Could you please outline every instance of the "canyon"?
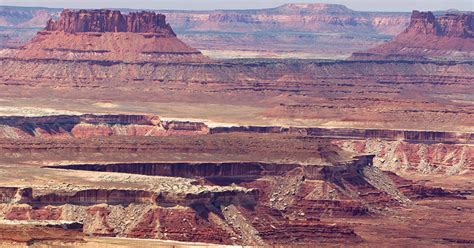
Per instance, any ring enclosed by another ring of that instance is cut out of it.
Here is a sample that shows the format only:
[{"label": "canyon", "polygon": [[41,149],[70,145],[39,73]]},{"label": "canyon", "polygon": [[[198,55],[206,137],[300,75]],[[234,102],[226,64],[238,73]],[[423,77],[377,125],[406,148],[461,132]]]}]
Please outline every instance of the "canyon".
[{"label": "canyon", "polygon": [[[376,145],[396,140],[404,146],[423,145],[429,148],[443,146],[459,146],[465,148],[465,164],[455,174],[468,182],[473,169],[472,134],[430,132],[422,131],[418,133],[384,130],[379,131],[270,127],[209,127],[203,123],[161,121],[158,116],[120,115],[84,115],[80,116],[6,117],[0,118],[2,134],[21,133],[22,135],[1,136],[0,226],[9,230],[16,226],[33,228],[34,223],[75,223],[76,227],[63,227],[69,238],[40,238],[39,233],[32,231],[29,241],[46,245],[52,239],[87,243],[83,236],[140,238],[223,244],[255,245],[286,244],[326,244],[334,242],[356,245],[381,242],[369,231],[383,223],[390,223],[402,229],[404,223],[392,218],[399,215],[407,217],[403,210],[423,211],[429,215],[437,211],[436,203],[469,205],[472,190],[441,187],[421,181],[407,180],[394,173],[408,172],[375,164],[380,155],[362,155],[365,151],[359,151],[360,142],[372,142]],[[445,241],[436,241],[440,235],[418,226],[424,242],[469,242],[468,234],[444,233]],[[458,228],[469,225],[472,209],[457,210],[466,220],[455,223]],[[398,235],[388,239],[393,242],[402,237],[408,238],[408,243],[418,243],[401,230]],[[448,172],[439,169],[415,174],[442,175]],[[162,127],[161,132],[135,132],[135,130]],[[25,240],[13,237],[4,242],[18,243]],[[408,161],[415,172],[417,159]],[[351,143],[356,149],[341,149]],[[24,181],[29,176],[34,176],[34,181]],[[444,165],[449,169],[455,166],[448,163]],[[118,129],[122,132],[103,132]],[[81,127],[79,134],[73,130]]]},{"label": "canyon", "polygon": [[[218,126],[210,127],[202,122],[172,121],[161,121],[158,116],[144,115],[83,115],[78,116],[18,117],[0,117],[0,139],[6,140],[0,144],[0,149],[4,150],[3,158],[15,157],[16,150],[24,150],[34,154],[41,154],[44,148],[51,152],[56,149],[79,150],[88,148],[87,143],[92,139],[109,139],[115,137],[143,137],[152,140],[156,138],[176,136],[199,140],[211,136],[223,137],[237,135],[245,136],[256,134],[294,137],[303,136],[310,140],[329,140],[334,149],[342,148],[355,154],[374,154],[375,158],[372,162],[381,169],[401,173],[415,171],[421,174],[471,174],[474,169],[474,133],[430,131],[333,128],[318,128],[263,126],[234,126],[230,127]],[[142,149],[165,149],[144,143]],[[104,143],[102,149],[119,149],[112,144],[108,145]],[[309,156],[307,160],[299,159],[305,163],[313,163]],[[253,169],[243,169],[250,174]],[[186,145],[184,149],[194,149]],[[184,170],[194,170],[190,168]]]},{"label": "canyon", "polygon": [[[27,44],[20,49],[4,49],[0,51],[0,96],[6,101],[13,99],[35,99],[34,105],[49,98],[68,99],[66,105],[76,105],[86,101],[93,102],[95,98],[111,103],[112,107],[98,108],[99,111],[126,112],[131,110],[113,106],[128,100],[127,106],[134,105],[149,112],[160,108],[150,108],[148,103],[175,104],[202,104],[200,109],[191,111],[195,118],[206,118],[208,105],[228,105],[232,108],[256,108],[255,117],[241,125],[263,124],[295,126],[295,120],[302,120],[296,125],[339,127],[439,130],[471,132],[473,126],[471,93],[474,89],[471,83],[474,79],[472,60],[457,61],[453,60],[418,61],[414,60],[276,60],[270,59],[214,60],[185,44],[176,37],[162,16],[147,12],[132,13],[125,15],[115,11],[76,12],[84,16],[82,20],[66,9],[58,21],[52,21]],[[235,122],[246,112],[232,116],[233,120],[220,117],[219,122]],[[78,111],[74,106],[67,106],[67,111]],[[133,33],[132,26],[142,30]],[[57,108],[45,104],[45,108]],[[97,23],[87,20],[102,20]],[[150,20],[157,23],[150,26]]]},{"label": "canyon", "polygon": [[[344,60],[268,59],[218,59],[192,47],[203,40],[193,38],[210,31],[246,33],[250,27],[255,33],[277,31],[322,32],[343,34],[369,32],[363,36],[400,34],[421,37],[428,35],[470,40],[469,14],[457,13],[435,18],[431,12],[413,12],[410,22],[406,13],[377,13],[353,11],[341,5],[313,4],[288,4],[273,9],[232,11],[176,11],[86,10],[46,10],[41,14],[31,7],[20,16],[14,7],[1,7],[2,24],[16,27],[34,25],[33,18],[45,18],[42,29],[26,44],[0,50],[0,246],[52,246],[71,245],[77,247],[115,245],[124,247],[166,245],[174,247],[228,245],[261,246],[330,246],[335,244],[362,247],[382,245],[393,246],[443,246],[472,244],[474,152],[473,62],[470,58],[471,46],[465,46],[468,57],[425,58],[409,53],[404,57],[369,56]],[[206,42],[215,52],[228,43]],[[187,38],[179,32],[197,32]],[[196,40],[189,45],[180,40]],[[363,50],[373,44],[364,42]]]}]

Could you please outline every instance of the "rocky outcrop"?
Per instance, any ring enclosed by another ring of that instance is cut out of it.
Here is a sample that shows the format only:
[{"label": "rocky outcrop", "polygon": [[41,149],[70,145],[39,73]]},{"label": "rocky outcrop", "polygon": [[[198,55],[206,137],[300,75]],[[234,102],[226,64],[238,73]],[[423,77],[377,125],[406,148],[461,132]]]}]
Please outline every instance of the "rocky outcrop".
[{"label": "rocky outcrop", "polygon": [[399,173],[434,174],[442,174],[451,175],[466,174],[474,172],[474,148],[470,142],[466,144],[454,142],[409,142],[401,140],[385,140],[378,138],[370,138],[366,140],[344,140],[334,141],[339,147],[358,153],[367,153],[375,155],[374,163],[378,168]]},{"label": "rocky outcrop", "polygon": [[[314,181],[322,181],[341,191],[340,194],[353,195],[355,191],[362,201],[373,204],[392,204],[396,202],[405,203],[409,200],[396,190],[395,183],[391,181],[390,177],[394,177],[405,186],[410,183],[399,178],[394,174],[389,172],[389,177],[373,166],[374,155],[360,155],[350,160],[330,165],[311,165],[250,162],[222,163],[134,163],[110,164],[81,164],[46,166],[46,168],[57,169],[138,174],[152,176],[181,177],[195,179],[203,179],[221,185],[229,184],[233,182],[252,182],[259,178],[277,178],[281,179],[272,191],[272,195],[271,206],[284,211],[285,207],[279,206],[278,201],[286,201],[287,206],[292,201],[291,197],[298,197],[298,191],[302,190],[299,201],[309,200],[308,194],[312,193],[307,187],[314,189],[322,185],[313,185]],[[256,203],[258,191],[250,191],[243,193],[238,191],[206,192],[182,195],[171,192],[163,192],[158,195],[140,191],[117,191],[94,190],[79,192],[69,198],[54,195],[38,196],[31,200],[46,204],[82,201],[89,204],[98,203],[119,204],[118,198],[123,198],[122,202],[132,203],[149,202],[179,204],[183,205],[204,204],[212,203],[221,205],[226,203],[235,202],[250,204]],[[446,196],[456,196],[456,191],[452,194],[441,189],[432,191],[434,195],[441,197]],[[368,210],[356,208],[354,215],[367,214]],[[410,194],[417,195],[421,185],[417,185]],[[320,191],[315,197],[328,197]],[[344,203],[332,202],[340,207]],[[261,188],[261,190],[267,191],[269,189]],[[296,187],[292,192],[291,187]],[[429,191],[429,186],[424,188]],[[320,198],[312,200],[324,200]],[[380,185],[379,181],[385,183]],[[268,195],[262,198],[267,199]],[[253,185],[258,189],[258,185]],[[202,198],[209,199],[203,201]]]},{"label": "rocky outcrop", "polygon": [[21,246],[28,246],[33,244],[53,242],[57,244],[69,245],[76,242],[79,244],[84,243],[83,225],[79,222],[61,221],[20,221],[16,220],[12,221],[4,220],[0,224],[0,242],[2,246],[10,247]]},{"label": "rocky outcrop", "polygon": [[302,134],[315,137],[364,140],[369,139],[380,139],[390,141],[400,141],[429,143],[433,142],[446,143],[469,144],[473,142],[474,133],[412,130],[398,130],[343,128],[312,128],[269,126],[254,126],[208,127],[204,122],[174,121],[162,121],[158,116],[150,115],[100,115],[86,114],[84,115],[67,115],[32,117],[0,117],[0,138],[4,138],[45,137],[51,138],[68,136],[78,138],[84,137],[105,136],[155,136],[189,134],[248,133]]},{"label": "rocky outcrop", "polygon": [[59,220],[61,216],[61,208],[55,207],[33,208],[24,206],[22,207],[12,207],[9,212],[5,215],[5,219],[10,220]]},{"label": "rocky outcrop", "polygon": [[190,47],[178,39],[171,28],[166,22],[164,15],[151,12],[135,12],[124,15],[119,11],[103,10],[64,10],[58,20],[49,20],[45,29],[39,32],[30,42],[20,49],[14,49],[4,53],[8,57],[39,59],[82,60],[135,62],[200,62],[209,60],[198,51]]},{"label": "rocky outcrop", "polygon": [[195,135],[206,134],[210,131],[206,125],[202,123],[171,121],[161,121],[158,116],[148,115],[92,115],[70,116],[63,115],[61,116],[37,117],[0,117],[0,138],[9,139],[42,138],[50,139],[83,138],[110,136],[157,136],[180,135]]},{"label": "rocky outcrop", "polygon": [[364,52],[354,53],[352,59],[413,59],[417,60],[422,59],[457,59],[472,60],[474,57],[474,12],[462,13],[448,13],[444,15],[436,17],[432,12],[425,12],[413,11],[410,23],[407,29],[389,42]]},{"label": "rocky outcrop", "polygon": [[[57,166],[39,169],[57,175],[65,173],[74,184],[77,179],[85,180],[84,174],[92,178],[89,182],[101,187],[58,183],[46,186],[36,185],[26,188],[1,187],[0,217],[12,221],[63,221],[82,222],[83,233],[92,236],[101,236],[173,240],[241,245],[290,245],[327,244],[337,242],[352,244],[364,242],[357,230],[357,225],[348,225],[342,222],[373,221],[383,217],[387,211],[397,210],[422,199],[465,199],[460,193],[427,186],[406,180],[394,174],[383,172],[372,166],[373,155],[366,155],[330,165],[266,163],[255,162],[237,163],[152,163],[92,164]],[[120,173],[101,173],[101,171],[114,172]],[[125,184],[127,188],[117,187]]]},{"label": "rocky outcrop", "polygon": [[440,34],[439,26],[433,13],[431,12],[425,12],[413,11],[410,23],[408,27],[405,31],[405,33],[421,34],[430,35],[436,35]]},{"label": "rocky outcrop", "polygon": [[474,38],[474,14],[470,13],[465,13],[455,14],[449,13],[445,15],[437,17],[436,18],[432,12],[427,12],[413,11],[411,18],[411,21],[408,27],[404,32],[404,33],[416,35],[422,34],[427,35],[431,35],[451,37],[470,38]]},{"label": "rocky outcrop", "polygon": [[20,198],[18,196],[22,197],[21,196],[21,195],[24,191],[21,189],[17,187],[1,187],[0,190],[0,203],[5,203],[14,202]]},{"label": "rocky outcrop", "polygon": [[[211,189],[194,192],[168,192],[164,191],[158,192],[142,190],[112,189],[91,189],[68,192],[43,193],[38,193],[30,188],[18,189],[20,190],[27,191],[31,194],[25,194],[20,200],[15,201],[11,198],[9,202],[5,200],[1,203],[15,203],[36,205],[41,206],[70,204],[83,205],[94,205],[99,204],[118,205],[141,204],[150,204],[166,206],[176,205],[187,206],[192,206],[198,204],[246,204],[253,205],[257,200],[257,192],[254,190],[238,189],[219,189],[215,190]],[[46,207],[35,211],[25,207],[26,212],[19,209],[12,209],[6,218],[20,220],[29,219],[40,220],[44,219],[51,220],[57,220],[61,215],[60,209]],[[7,190],[6,188],[0,188],[0,192]]]},{"label": "rocky outcrop", "polygon": [[165,15],[142,11],[143,12],[134,12],[124,15],[119,11],[105,10],[81,10],[77,11],[65,10],[61,14],[59,20],[53,21],[55,20],[50,19],[47,24],[45,30],[50,31],[60,31],[68,33],[93,32],[121,32],[144,33],[150,33],[159,34],[165,36],[175,36],[175,35],[170,25],[166,23]]}]

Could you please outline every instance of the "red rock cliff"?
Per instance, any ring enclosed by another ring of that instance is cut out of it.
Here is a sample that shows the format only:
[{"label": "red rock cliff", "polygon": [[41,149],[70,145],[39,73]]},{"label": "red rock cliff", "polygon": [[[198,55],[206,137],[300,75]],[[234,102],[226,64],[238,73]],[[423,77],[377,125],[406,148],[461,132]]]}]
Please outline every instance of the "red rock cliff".
[{"label": "red rock cliff", "polygon": [[127,15],[123,15],[120,11],[104,10],[81,10],[77,11],[65,10],[61,13],[59,20],[55,21],[51,19],[47,22],[46,31],[63,31],[67,33],[88,32],[122,32],[145,33],[159,33],[165,35],[175,36],[175,35],[169,24],[166,23],[165,16],[163,15],[152,12],[133,12]]},{"label": "red rock cliff", "polygon": [[432,12],[425,12],[413,11],[408,28],[397,36],[391,41],[363,52],[353,53],[352,59],[394,59],[423,60],[427,59],[444,60],[472,60],[474,57],[474,12],[462,13],[449,13],[441,16],[435,17]]},{"label": "red rock cliff", "polygon": [[76,61],[90,61],[141,62],[204,62],[209,60],[197,50],[189,46],[177,38],[170,25],[166,22],[165,15],[144,11],[125,14],[115,10],[63,10],[58,20],[49,20],[46,24],[46,28],[38,33],[34,38],[21,49],[2,53],[7,57],[32,60],[45,59]]},{"label": "red rock cliff", "polygon": [[432,12],[420,12],[415,10],[412,14],[410,24],[404,33],[419,34],[432,35],[467,38],[474,37],[474,13],[462,14],[447,14],[439,17],[435,17]]}]

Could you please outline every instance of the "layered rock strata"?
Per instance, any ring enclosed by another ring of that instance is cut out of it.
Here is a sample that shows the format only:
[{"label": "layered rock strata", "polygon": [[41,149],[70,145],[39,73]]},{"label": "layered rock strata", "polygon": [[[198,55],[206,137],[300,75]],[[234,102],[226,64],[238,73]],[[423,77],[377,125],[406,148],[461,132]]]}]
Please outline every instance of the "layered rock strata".
[{"label": "layered rock strata", "polygon": [[0,137],[16,139],[33,138],[53,139],[101,137],[108,136],[158,136],[181,135],[191,135],[208,134],[209,128],[203,123],[171,121],[161,121],[158,116],[148,115],[84,115],[80,116],[61,116],[39,117],[0,117]]},{"label": "layered rock strata", "polygon": [[165,15],[159,14],[152,12],[133,12],[127,15],[122,15],[120,11],[102,10],[81,10],[77,11],[65,10],[61,14],[59,20],[54,21],[51,18],[48,22],[45,29],[47,31],[62,31],[66,33],[99,32],[99,33],[112,32],[151,33],[164,36],[176,36],[168,23],[166,23]]},{"label": "layered rock strata", "polygon": [[[438,131],[331,128],[306,128],[296,127],[262,126],[210,127],[201,122],[171,121],[162,121],[158,116],[148,115],[88,115],[72,116],[20,117],[0,117],[0,149],[4,151],[6,156],[17,151],[33,152],[47,149],[51,151],[64,149],[93,151],[98,149],[93,142],[89,144],[87,140],[111,138],[110,143],[102,143],[100,150],[116,151],[121,149],[151,151],[163,149],[144,139],[147,137],[152,138],[182,136],[202,136],[202,139],[218,139],[226,135],[264,135],[269,134],[296,137],[303,137],[310,140],[329,139],[333,145],[350,151],[355,154],[372,154],[376,155],[374,162],[377,167],[397,172],[415,172],[419,174],[464,174],[474,171],[474,161],[473,134],[468,132],[446,132]],[[266,170],[254,165],[244,163],[224,164],[219,165],[223,174],[227,167],[232,171],[241,169],[242,175],[247,173],[251,176],[259,175]],[[209,148],[199,148],[187,143],[175,147],[177,151],[187,152],[194,151],[203,153],[210,152],[214,149],[223,149],[212,142]],[[141,145],[131,144],[118,144],[113,140],[122,137],[129,137],[135,139]],[[144,164],[151,167],[142,170],[152,173],[160,165]],[[196,169],[207,165],[192,166],[192,169]],[[116,170],[103,167],[101,170],[108,171]],[[170,176],[175,169],[168,167]],[[136,166],[137,172],[141,171],[140,166]],[[200,140],[195,144],[204,144]],[[189,165],[182,164],[183,169]]]},{"label": "layered rock strata", "polygon": [[403,130],[350,129],[342,128],[299,128],[293,127],[287,128],[274,126],[272,127],[246,126],[248,127],[219,127],[211,128],[211,133],[230,133],[234,132],[267,133],[283,133],[305,135],[310,137],[327,138],[333,139],[333,143],[342,148],[353,152],[357,154],[374,154],[376,157],[373,163],[379,168],[396,172],[424,174],[446,174],[450,175],[467,174],[474,172],[474,133]]},{"label": "layered rock strata", "polygon": [[261,133],[287,133],[304,134],[309,136],[345,139],[363,139],[361,140],[371,139],[396,140],[414,142],[434,142],[449,143],[453,142],[458,143],[465,143],[469,144],[474,142],[474,133],[451,132],[435,131],[411,130],[394,130],[372,129],[344,128],[308,128],[290,127],[268,126],[236,126],[234,127],[215,127],[210,129],[210,133],[227,133],[238,132]]},{"label": "layered rock strata", "polygon": [[[465,130],[471,129],[474,124],[473,112],[468,93],[473,91],[474,67],[472,63],[395,61],[335,61],[331,62],[313,61],[234,61],[219,63],[125,63],[117,61],[42,59],[2,58],[0,62],[0,93],[1,97],[46,98],[53,96],[57,98],[121,101],[132,99],[136,102],[148,102],[152,99],[159,102],[172,102],[224,104],[265,108],[261,113],[264,117],[277,118],[317,120],[321,122],[335,122],[339,125],[400,129]],[[22,68],[30,68],[27,72]]]},{"label": "layered rock strata", "polygon": [[433,142],[446,143],[471,144],[474,138],[474,134],[467,132],[458,132],[411,130],[340,128],[287,127],[275,126],[252,126],[210,127],[203,122],[173,121],[162,121],[158,115],[102,115],[86,114],[84,115],[67,115],[32,117],[24,117],[8,116],[0,117],[0,138],[37,137],[44,135],[51,137],[67,135],[72,137],[80,138],[82,132],[90,132],[89,136],[151,136],[163,133],[177,134],[180,132],[192,134],[246,133],[268,133],[295,134],[326,138],[349,139],[381,139],[389,141],[402,141],[428,143]]}]

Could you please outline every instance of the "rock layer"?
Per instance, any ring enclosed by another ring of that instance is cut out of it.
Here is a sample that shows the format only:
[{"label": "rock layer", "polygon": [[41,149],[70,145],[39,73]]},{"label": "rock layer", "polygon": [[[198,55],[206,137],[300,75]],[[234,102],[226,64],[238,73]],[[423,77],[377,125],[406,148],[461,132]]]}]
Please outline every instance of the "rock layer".
[{"label": "rock layer", "polygon": [[213,134],[236,133],[256,133],[297,134],[317,137],[360,140],[373,139],[380,139],[390,141],[403,141],[425,143],[443,143],[472,144],[474,140],[474,134],[469,132],[426,131],[420,130],[361,129],[355,128],[326,128],[306,127],[254,126],[210,127],[203,122],[173,121],[162,121],[159,116],[151,115],[100,115],[86,114],[84,115],[67,115],[32,117],[20,117],[10,116],[0,117],[0,138],[7,139],[42,137],[52,138],[69,136],[77,138],[85,136],[89,137],[110,136],[150,136],[185,134]]},{"label": "rock layer", "polygon": [[61,116],[39,117],[0,117],[0,138],[15,139],[41,138],[48,139],[83,138],[111,136],[157,136],[180,135],[196,135],[209,133],[209,129],[204,123],[171,121],[161,121],[158,116],[148,115],[84,115],[80,116]]},{"label": "rock layer", "polygon": [[[375,164],[380,168],[397,172],[415,172],[421,174],[464,174],[474,171],[474,150],[472,146],[474,142],[474,134],[467,132],[453,132],[437,131],[374,129],[340,128],[306,128],[296,127],[262,126],[209,127],[203,122],[169,121],[162,121],[158,116],[148,115],[92,115],[68,116],[63,116],[25,117],[0,117],[0,139],[2,143],[1,148],[7,153],[19,150],[39,151],[43,149],[53,150],[59,147],[71,149],[80,149],[74,143],[78,139],[86,141],[92,138],[102,139],[106,137],[114,138],[129,137],[140,140],[146,137],[201,136],[243,135],[264,135],[268,134],[301,136],[310,139],[331,139],[335,145],[351,151],[355,154],[376,154]],[[138,174],[149,174],[153,175],[160,173],[170,176],[178,176],[172,173],[184,170],[190,171],[197,170],[202,176],[225,175],[254,176],[271,173],[278,174],[275,169],[265,163],[259,164],[249,164],[239,163],[204,164],[193,166],[189,169],[178,168],[189,168],[188,164],[176,165],[172,167],[147,163],[133,166]],[[113,146],[109,147],[103,143],[100,148],[104,150],[135,149],[133,145],[130,147],[123,144],[118,147]],[[126,165],[111,166],[94,169],[100,171],[121,171]],[[218,166],[218,172],[207,172],[206,168]],[[192,148],[185,144],[183,152],[191,152]],[[285,166],[279,165],[283,168],[295,168],[291,163]],[[149,144],[145,143],[142,148],[150,149]],[[93,148],[93,145],[85,145],[86,148]],[[201,148],[201,153],[206,153],[206,149]],[[58,143],[48,143],[44,140]],[[175,149],[180,150],[176,145]]]}]

